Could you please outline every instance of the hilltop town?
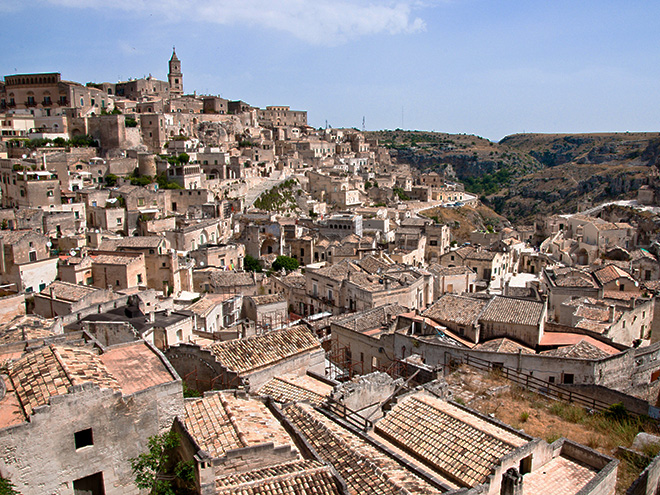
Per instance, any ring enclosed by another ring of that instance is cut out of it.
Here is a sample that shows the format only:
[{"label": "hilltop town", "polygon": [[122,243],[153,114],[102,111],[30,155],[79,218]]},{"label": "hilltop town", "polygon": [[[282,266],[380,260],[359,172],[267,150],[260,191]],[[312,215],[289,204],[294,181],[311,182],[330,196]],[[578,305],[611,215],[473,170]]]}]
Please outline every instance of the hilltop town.
[{"label": "hilltop town", "polygon": [[[0,481],[22,494],[147,494],[171,485],[176,493],[223,494],[317,493],[322,494],[487,494],[496,495],[655,493],[660,464],[625,446],[625,451],[646,460],[632,486],[617,485],[619,456],[564,438],[537,438],[457,400],[445,379],[468,371],[505,377],[510,388],[577,405],[592,415],[620,413],[652,423],[660,417],[660,311],[655,308],[660,292],[660,210],[655,191],[657,171],[637,174],[625,200],[582,204],[573,213],[546,215],[528,224],[513,224],[486,206],[447,162],[424,170],[376,134],[353,129],[312,128],[305,111],[283,106],[254,107],[243,101],[185,92],[182,62],[173,50],[166,80],[149,77],[113,83],[80,83],[63,80],[60,73],[8,74],[0,85]],[[146,477],[136,477],[159,438],[165,446]]]}]

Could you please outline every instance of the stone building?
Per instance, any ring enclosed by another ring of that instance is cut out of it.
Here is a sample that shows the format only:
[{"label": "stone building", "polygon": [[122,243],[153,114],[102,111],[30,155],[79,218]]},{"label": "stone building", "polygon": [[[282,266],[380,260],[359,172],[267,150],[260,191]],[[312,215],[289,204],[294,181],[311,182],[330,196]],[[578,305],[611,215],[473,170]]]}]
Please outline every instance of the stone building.
[{"label": "stone building", "polygon": [[258,333],[264,332],[283,327],[288,321],[288,311],[286,298],[281,294],[266,294],[268,295],[247,296],[243,298],[243,316],[254,323]]},{"label": "stone building", "polygon": [[181,71],[181,63],[176,54],[175,49],[173,49],[173,53],[169,62],[169,66],[168,79],[170,96],[178,96],[183,95],[184,90],[183,83],[183,74]]},{"label": "stone building", "polygon": [[205,348],[190,344],[183,344],[172,347],[166,351],[166,355],[171,363],[184,378],[187,385],[197,390],[204,391],[211,389],[232,389],[244,387],[248,390],[256,390],[274,377],[287,373],[302,375],[308,371],[323,374],[325,354],[319,342],[309,329],[301,325],[294,326],[242,339],[214,343]]},{"label": "stone building", "polygon": [[37,165],[17,160],[0,160],[0,189],[2,193],[2,207],[32,208],[47,207],[61,205],[61,193],[60,184],[55,173],[45,170],[39,170]]},{"label": "stone building", "polygon": [[110,287],[115,290],[126,289],[131,287],[146,286],[147,281],[145,259],[145,254],[125,252],[121,253],[110,251],[90,251],[89,254],[92,260],[92,270],[93,286],[101,288],[106,288]]},{"label": "stone building", "polygon": [[129,460],[147,449],[148,437],[168,430],[176,416],[183,417],[184,411],[181,383],[175,371],[158,351],[143,341],[97,349],[90,346],[48,345],[37,348],[14,360],[8,375],[2,375],[4,396],[0,403],[0,443],[4,446],[0,458],[0,473],[13,482],[19,492],[25,495],[49,493],[87,493],[93,495],[139,495]]},{"label": "stone building", "polygon": [[58,260],[55,256],[51,259],[47,236],[30,230],[16,230],[12,231],[0,231],[0,284],[5,285],[15,285],[16,290],[28,292],[40,292],[57,277],[57,264]]}]

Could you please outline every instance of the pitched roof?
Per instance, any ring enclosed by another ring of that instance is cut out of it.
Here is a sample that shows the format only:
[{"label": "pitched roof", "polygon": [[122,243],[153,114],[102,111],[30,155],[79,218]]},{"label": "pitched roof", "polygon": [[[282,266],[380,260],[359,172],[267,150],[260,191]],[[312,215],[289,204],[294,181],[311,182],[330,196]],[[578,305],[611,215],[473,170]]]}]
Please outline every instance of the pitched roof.
[{"label": "pitched roof", "polygon": [[595,288],[599,287],[591,274],[583,271],[571,268],[566,268],[562,269],[558,269],[554,270],[555,278],[554,283],[560,287],[574,287]]},{"label": "pitched roof", "polygon": [[540,354],[557,357],[587,359],[600,359],[608,357],[611,355],[586,340],[580,340],[578,343],[543,352]]},{"label": "pitched roof", "polygon": [[216,343],[211,345],[210,349],[220,363],[228,369],[238,373],[248,373],[262,367],[268,366],[301,353],[321,348],[319,342],[309,329],[302,325],[297,325],[292,327],[248,338]]},{"label": "pitched roof", "polygon": [[475,350],[490,351],[494,352],[511,353],[535,354],[534,350],[528,347],[506,338],[498,338],[481,343],[472,348]]},{"label": "pitched roof", "polygon": [[598,270],[593,273],[597,280],[603,285],[618,279],[619,278],[627,278],[632,280],[632,277],[628,273],[617,266],[612,264],[609,265]]},{"label": "pitched roof", "polygon": [[620,353],[621,351],[613,347],[590,336],[572,333],[560,332],[544,332],[544,333],[539,344],[541,346],[571,346],[580,342],[584,341],[605,352],[608,356]]},{"label": "pitched roof", "polygon": [[476,323],[483,310],[488,305],[488,300],[477,299],[469,297],[450,294],[445,294],[422,314],[441,323],[446,322],[451,322],[462,325],[472,325]]},{"label": "pitched roof", "polygon": [[496,296],[490,302],[482,314],[480,320],[535,326],[539,324],[543,315],[544,307],[543,303],[535,301]]},{"label": "pitched roof", "polygon": [[237,397],[229,393],[218,392],[207,394],[202,399],[186,400],[184,425],[199,447],[213,457],[221,457],[231,450],[270,443],[275,446],[292,445],[291,439],[279,422],[262,402],[254,399]]},{"label": "pitched roof", "polygon": [[253,300],[256,305],[264,305],[277,303],[282,302],[286,302],[284,295],[280,293],[270,294],[251,296],[247,296]]},{"label": "pitched roof", "polygon": [[224,476],[216,478],[216,495],[266,495],[302,493],[318,495],[339,495],[343,492],[338,482],[332,473],[329,467],[317,461],[311,460],[302,460]]},{"label": "pitched roof", "polygon": [[408,311],[408,309],[398,304],[394,303],[377,307],[363,312],[349,315],[342,320],[336,321],[335,324],[347,329],[365,334],[373,337],[377,337],[388,329],[393,318]]},{"label": "pitched roof", "polygon": [[91,381],[105,388],[119,390],[120,386],[115,377],[110,374],[96,353],[89,349],[79,347],[47,346],[36,351],[25,355],[14,363],[10,372],[10,378],[27,416],[31,415],[35,407],[47,404],[51,396],[67,394],[69,387]]},{"label": "pitched roof", "polygon": [[206,317],[211,311],[226,300],[235,296],[232,294],[219,294],[207,293],[200,299],[194,303],[186,307],[185,309],[194,313],[202,317]]},{"label": "pitched roof", "polygon": [[100,291],[100,288],[60,281],[54,281],[40,293],[43,296],[59,300],[71,302],[77,302],[90,294]]},{"label": "pitched roof", "polygon": [[446,267],[442,265],[438,264],[434,264],[427,269],[435,275],[443,277],[446,276],[456,276],[468,274],[474,274],[474,271],[469,267],[463,265],[454,267]]},{"label": "pitched roof", "polygon": [[389,439],[396,445],[400,445],[438,470],[468,487],[472,487],[486,481],[494,466],[505,456],[516,448],[527,443],[526,439],[468,412],[443,401],[417,394],[399,401],[389,413],[375,425],[375,431]]},{"label": "pitched roof", "polygon": [[286,403],[306,401],[315,406],[322,404],[331,390],[331,386],[327,385],[324,394],[318,393],[320,391],[315,391],[307,384],[296,383],[291,379],[284,379],[279,377],[275,377],[264,385],[257,391],[258,395],[269,396],[277,402]]}]

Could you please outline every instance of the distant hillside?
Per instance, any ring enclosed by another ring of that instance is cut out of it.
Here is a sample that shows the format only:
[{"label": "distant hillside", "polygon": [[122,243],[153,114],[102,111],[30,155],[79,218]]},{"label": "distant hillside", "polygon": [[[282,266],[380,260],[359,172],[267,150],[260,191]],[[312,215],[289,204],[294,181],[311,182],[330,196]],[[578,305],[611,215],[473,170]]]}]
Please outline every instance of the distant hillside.
[{"label": "distant hillside", "polygon": [[466,185],[466,190],[479,194],[486,205],[515,222],[528,222],[538,215],[576,211],[578,202],[589,199],[596,204],[607,200],[634,197],[640,185],[649,184],[660,193],[660,183],[656,183],[657,169],[660,163],[660,133],[546,134],[519,134],[508,136],[496,143],[477,136],[413,131],[379,131],[369,133],[390,149],[393,158],[402,163],[407,163],[423,171],[436,170],[449,172]]}]

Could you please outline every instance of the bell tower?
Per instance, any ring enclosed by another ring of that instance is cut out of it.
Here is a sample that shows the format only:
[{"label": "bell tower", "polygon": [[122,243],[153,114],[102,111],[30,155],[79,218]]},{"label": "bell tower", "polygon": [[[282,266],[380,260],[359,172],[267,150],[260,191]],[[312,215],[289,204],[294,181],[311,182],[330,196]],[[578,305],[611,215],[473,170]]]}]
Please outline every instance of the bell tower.
[{"label": "bell tower", "polygon": [[173,47],[173,53],[171,58],[169,61],[169,69],[168,78],[170,93],[170,95],[174,96],[178,96],[183,95],[183,75],[181,71],[181,63],[177,56],[175,51],[175,47]]}]

